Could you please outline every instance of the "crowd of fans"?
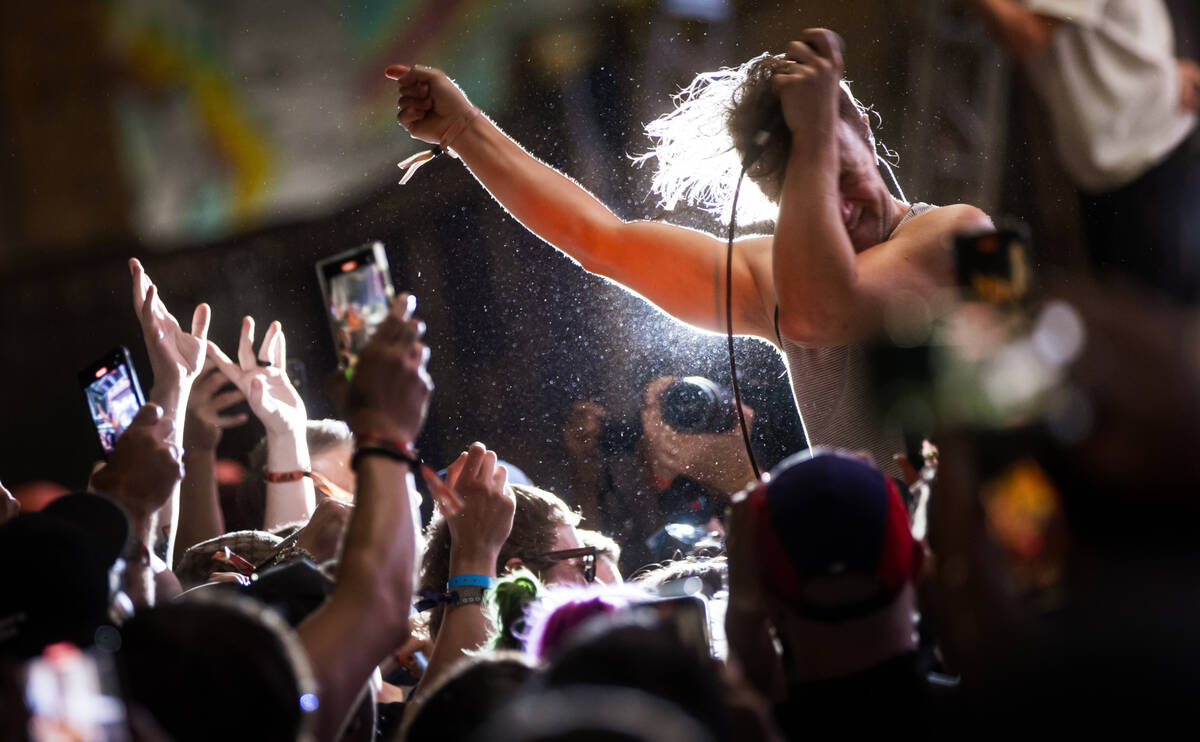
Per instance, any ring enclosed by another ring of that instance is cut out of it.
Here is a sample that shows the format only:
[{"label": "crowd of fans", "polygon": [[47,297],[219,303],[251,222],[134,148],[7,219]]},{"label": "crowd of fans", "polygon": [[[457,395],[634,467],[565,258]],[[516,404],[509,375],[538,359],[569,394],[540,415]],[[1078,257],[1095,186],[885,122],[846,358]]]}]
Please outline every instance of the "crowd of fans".
[{"label": "crowd of fans", "polygon": [[[5,489],[0,549],[8,566],[0,607],[0,738],[151,740],[793,740],[816,734],[911,730],[931,736],[1104,723],[1123,716],[1145,722],[1186,721],[1197,679],[1195,570],[1200,557],[1200,472],[1193,449],[1200,438],[1200,339],[1190,310],[1131,288],[1044,279],[1030,296],[990,304],[965,295],[942,314],[923,388],[904,399],[925,406],[931,433],[919,449],[882,462],[861,450],[813,446],[756,478],[736,428],[690,431],[664,413],[664,399],[679,377],[658,378],[646,388],[639,439],[616,469],[604,465],[605,411],[590,401],[575,405],[563,437],[575,473],[571,492],[538,488],[538,474],[505,466],[503,440],[474,443],[451,462],[423,461],[416,447],[434,391],[415,296],[400,294],[352,368],[341,420],[311,420],[287,374],[285,329],[272,322],[255,350],[255,321],[247,316],[232,355],[207,339],[211,308],[202,303],[182,326],[137,259],[129,261],[134,302],[154,374],[148,400],[87,484],[36,512],[22,512]],[[249,413],[267,430],[236,497],[219,497],[216,448],[224,428],[245,422]],[[886,414],[888,372],[861,391]]]}]

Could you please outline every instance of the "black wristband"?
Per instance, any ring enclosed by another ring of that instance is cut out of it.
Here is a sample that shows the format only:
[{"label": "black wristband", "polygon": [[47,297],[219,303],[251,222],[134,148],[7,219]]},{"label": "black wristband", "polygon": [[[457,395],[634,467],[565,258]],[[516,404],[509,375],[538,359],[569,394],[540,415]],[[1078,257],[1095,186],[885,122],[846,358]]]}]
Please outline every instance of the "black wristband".
[{"label": "black wristband", "polygon": [[416,472],[421,462],[416,458],[396,449],[380,447],[364,447],[356,450],[352,457],[351,464],[353,469],[357,470],[362,459],[369,456],[380,456],[388,458],[398,462],[407,464]]}]

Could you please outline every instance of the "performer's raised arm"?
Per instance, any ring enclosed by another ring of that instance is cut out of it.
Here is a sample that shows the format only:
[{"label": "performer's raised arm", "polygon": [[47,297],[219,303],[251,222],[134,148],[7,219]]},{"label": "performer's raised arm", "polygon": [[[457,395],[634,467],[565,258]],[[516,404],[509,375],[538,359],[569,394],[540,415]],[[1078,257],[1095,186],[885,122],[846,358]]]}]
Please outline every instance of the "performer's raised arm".
[{"label": "performer's raised arm", "polygon": [[[892,474],[891,456],[904,447],[898,430],[879,417],[868,401],[865,341],[883,330],[890,307],[924,301],[933,313],[953,307],[952,237],[955,233],[991,229],[990,219],[974,206],[913,204],[890,192],[881,174],[868,118],[842,80],[842,54],[836,33],[810,28],[781,55],[764,54],[736,68],[701,74],[677,99],[677,109],[648,126],[657,167],[654,186],[667,206],[686,200],[729,217],[739,182],[743,188],[736,210],[743,223],[751,221],[745,200],[761,202],[753,222],[775,215],[774,236],[740,240],[733,251],[732,286],[734,331],[770,339],[783,349],[808,443],[868,451]],[[459,89],[440,70],[394,66],[387,73],[398,81],[401,94],[399,120],[413,136],[455,152],[496,199],[533,232],[583,265],[639,293],[679,319],[706,329],[724,331],[725,240],[658,222],[624,222],[574,182],[533,158],[474,109]]]},{"label": "performer's raised arm", "polygon": [[965,204],[921,212],[890,193],[880,174],[868,117],[841,82],[843,61],[835,33],[820,28],[803,31],[800,41],[792,41],[771,78],[771,87],[778,95],[790,145],[780,189],[780,205],[772,257],[774,283],[779,304],[779,324],[782,335],[810,345],[825,346],[859,342],[880,331],[889,304],[916,295],[926,297],[939,288],[952,286],[950,237],[956,232],[991,228],[991,221],[979,210]]},{"label": "performer's raised arm", "polygon": [[[426,67],[389,66],[386,75],[397,80],[400,92],[398,121],[413,137],[451,149],[501,205],[536,235],[581,263],[586,270],[609,278],[645,297],[673,316],[701,328],[718,331],[725,330],[724,296],[725,242],[696,230],[658,222],[625,222],[574,181],[533,157],[477,110],[443,71]],[[771,308],[761,300],[762,277],[751,263],[768,261],[768,239],[746,240],[736,255],[733,269],[734,285],[735,332],[769,335]]]}]

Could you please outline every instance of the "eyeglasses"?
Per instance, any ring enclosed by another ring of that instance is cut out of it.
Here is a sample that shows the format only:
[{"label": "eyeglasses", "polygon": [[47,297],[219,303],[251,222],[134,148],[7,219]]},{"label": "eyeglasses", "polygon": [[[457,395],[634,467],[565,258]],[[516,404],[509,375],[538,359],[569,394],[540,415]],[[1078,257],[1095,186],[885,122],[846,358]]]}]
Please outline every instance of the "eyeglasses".
[{"label": "eyeglasses", "polygon": [[591,583],[595,580],[596,570],[596,561],[597,549],[593,546],[582,547],[548,552],[537,555],[534,559],[551,562],[558,562],[576,559],[580,559],[584,577],[587,583]]}]

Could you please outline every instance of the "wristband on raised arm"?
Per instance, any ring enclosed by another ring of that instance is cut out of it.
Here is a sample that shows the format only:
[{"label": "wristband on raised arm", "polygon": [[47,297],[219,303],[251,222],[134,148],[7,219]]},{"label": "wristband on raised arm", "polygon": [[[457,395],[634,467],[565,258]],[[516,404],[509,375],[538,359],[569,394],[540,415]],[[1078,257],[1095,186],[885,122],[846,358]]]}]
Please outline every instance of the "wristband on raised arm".
[{"label": "wristband on raised arm", "polygon": [[401,440],[368,433],[357,436],[357,449],[352,459],[352,466],[356,470],[362,458],[369,456],[382,456],[399,462],[406,463],[415,470],[419,467],[421,462],[419,454],[412,444]]}]

